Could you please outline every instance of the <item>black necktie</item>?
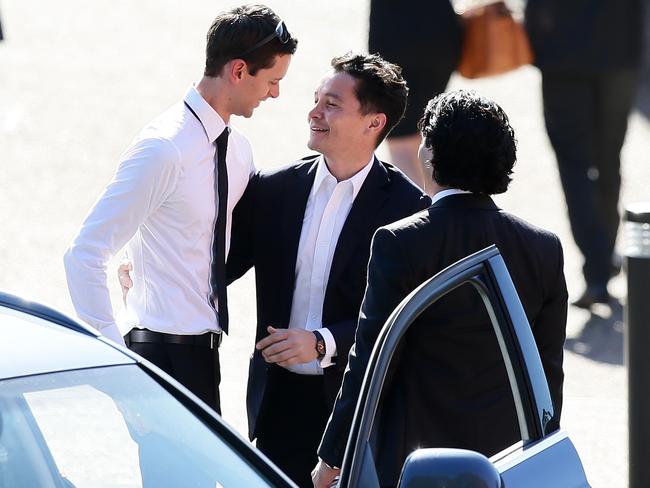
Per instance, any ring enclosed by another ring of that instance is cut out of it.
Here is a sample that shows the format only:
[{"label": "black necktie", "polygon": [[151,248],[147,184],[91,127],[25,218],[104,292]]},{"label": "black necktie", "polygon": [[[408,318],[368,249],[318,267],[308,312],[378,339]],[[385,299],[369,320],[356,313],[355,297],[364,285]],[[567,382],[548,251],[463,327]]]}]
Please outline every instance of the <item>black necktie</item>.
[{"label": "black necktie", "polygon": [[215,297],[218,305],[218,321],[223,332],[228,333],[228,315],[225,266],[226,262],[226,224],[227,218],[228,184],[226,158],[229,130],[227,126],[215,142],[216,148],[214,161],[215,165],[215,176],[216,188],[215,192],[218,201],[216,205],[216,215],[212,245],[212,259],[210,269],[210,304],[214,303]]}]

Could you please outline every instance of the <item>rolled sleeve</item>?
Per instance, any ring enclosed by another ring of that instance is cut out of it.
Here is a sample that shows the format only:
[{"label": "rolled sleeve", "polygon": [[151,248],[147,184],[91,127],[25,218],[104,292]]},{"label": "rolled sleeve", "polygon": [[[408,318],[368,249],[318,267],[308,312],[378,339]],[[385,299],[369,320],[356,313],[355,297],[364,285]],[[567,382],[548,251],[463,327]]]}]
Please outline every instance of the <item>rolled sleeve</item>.
[{"label": "rolled sleeve", "polygon": [[115,320],[108,287],[106,270],[108,262],[131,238],[146,219],[168,196],[176,181],[179,155],[174,145],[166,139],[148,139],[137,142],[126,151],[112,181],[103,192],[85,219],[77,235],[64,255],[64,264],[68,286],[72,302],[79,317],[106,336],[114,340],[120,335]]}]

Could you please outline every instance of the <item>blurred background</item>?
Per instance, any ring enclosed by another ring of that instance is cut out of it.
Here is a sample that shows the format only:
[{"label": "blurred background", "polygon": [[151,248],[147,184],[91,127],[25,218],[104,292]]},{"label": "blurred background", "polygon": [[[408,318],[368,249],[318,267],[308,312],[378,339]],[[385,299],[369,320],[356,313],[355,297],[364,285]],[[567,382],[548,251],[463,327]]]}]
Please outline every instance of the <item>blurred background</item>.
[{"label": "blurred background", "polygon": [[[90,206],[110,179],[122,151],[143,125],[182,96],[186,87],[202,75],[205,34],[216,12],[241,3],[230,1],[110,0],[47,2],[32,0],[0,0],[0,17],[4,39],[0,44],[0,289],[39,300],[72,314],[61,258]],[[626,293],[623,274],[612,281],[610,290],[619,302],[588,311],[570,308],[565,362],[566,384],[562,427],[568,430],[581,456],[590,482],[596,487],[627,487],[627,423],[626,376],[623,354],[623,309]],[[280,166],[307,154],[307,112],[313,102],[313,91],[334,55],[367,48],[368,2],[337,0],[301,2],[286,0],[267,0],[267,4],[279,14],[300,43],[279,98],[263,103],[252,118],[232,120],[251,140],[258,168]],[[509,115],[518,138],[518,161],[511,190],[496,200],[504,208],[560,235],[565,248],[565,268],[571,296],[582,291],[582,259],[572,238],[554,156],[545,131],[541,103],[540,73],[529,65],[503,76],[470,81],[453,74],[448,88],[470,88],[496,100]],[[251,273],[230,291],[232,331],[222,349],[222,397],[225,418],[245,436],[244,398],[248,358],[253,346],[255,306]],[[622,204],[650,199],[650,67],[646,50],[643,74],[622,154]],[[115,304],[120,300],[116,281],[111,284]],[[387,150],[382,145],[378,156],[387,159]]]}]

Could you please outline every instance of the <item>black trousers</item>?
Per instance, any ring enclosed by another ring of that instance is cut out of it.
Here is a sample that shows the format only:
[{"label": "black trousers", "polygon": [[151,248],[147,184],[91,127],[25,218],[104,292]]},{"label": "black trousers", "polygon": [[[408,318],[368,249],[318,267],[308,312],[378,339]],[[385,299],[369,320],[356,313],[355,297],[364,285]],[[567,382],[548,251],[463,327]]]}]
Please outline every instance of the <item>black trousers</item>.
[{"label": "black trousers", "polygon": [[257,428],[257,447],[295,482],[299,487],[312,488],[311,473],[318,460],[316,452],[330,413],[326,401],[322,376],[301,375],[290,372],[280,367],[271,367]]},{"label": "black trousers", "polygon": [[636,88],[637,72],[631,70],[599,74],[561,73],[542,71],[542,84],[545,121],[550,140],[556,154],[561,181],[565,196],[573,236],[584,258],[583,275],[588,286],[606,286],[610,276],[610,270],[619,223],[618,207],[621,179],[620,172],[620,153],[626,133],[628,116],[634,99]]},{"label": "black trousers", "polygon": [[218,348],[211,349],[205,346],[185,344],[155,343],[148,342],[144,343],[132,342],[128,347],[133,351],[153,363],[178,381],[221,415],[220,404],[219,385],[221,377]]}]

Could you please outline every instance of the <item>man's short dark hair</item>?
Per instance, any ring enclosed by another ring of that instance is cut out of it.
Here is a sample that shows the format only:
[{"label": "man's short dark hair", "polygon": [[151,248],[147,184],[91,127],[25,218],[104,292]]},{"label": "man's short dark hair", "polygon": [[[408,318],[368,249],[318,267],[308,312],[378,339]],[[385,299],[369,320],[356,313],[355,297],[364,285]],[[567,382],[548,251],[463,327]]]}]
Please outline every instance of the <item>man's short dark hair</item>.
[{"label": "man's short dark hair", "polygon": [[[220,13],[214,20],[207,34],[205,76],[215,77],[221,74],[226,63],[233,59],[240,58],[246,61],[249,72],[253,77],[261,69],[271,68],[277,55],[286,54],[294,54],[297,46],[297,40],[289,34],[286,42],[282,43],[276,36],[248,54],[243,54],[254,45],[273,33],[281,20],[270,8],[262,5],[245,5]],[[282,25],[285,30],[287,25]]]},{"label": "man's short dark hair", "polygon": [[331,65],[335,72],[344,72],[356,79],[356,95],[361,105],[361,111],[365,114],[372,112],[384,113],[387,119],[386,126],[380,134],[376,144],[379,145],[392,129],[403,117],[406,106],[408,91],[407,84],[401,74],[402,68],[385,60],[376,54],[364,54],[349,52],[343,55],[332,59]]},{"label": "man's short dark hair", "polygon": [[511,180],[512,169],[516,160],[516,142],[513,129],[503,109],[493,101],[469,91],[459,90],[438,95],[428,103],[423,116],[417,125],[424,138],[424,144],[432,150],[433,179],[440,185],[482,194],[496,194],[505,192]]}]

